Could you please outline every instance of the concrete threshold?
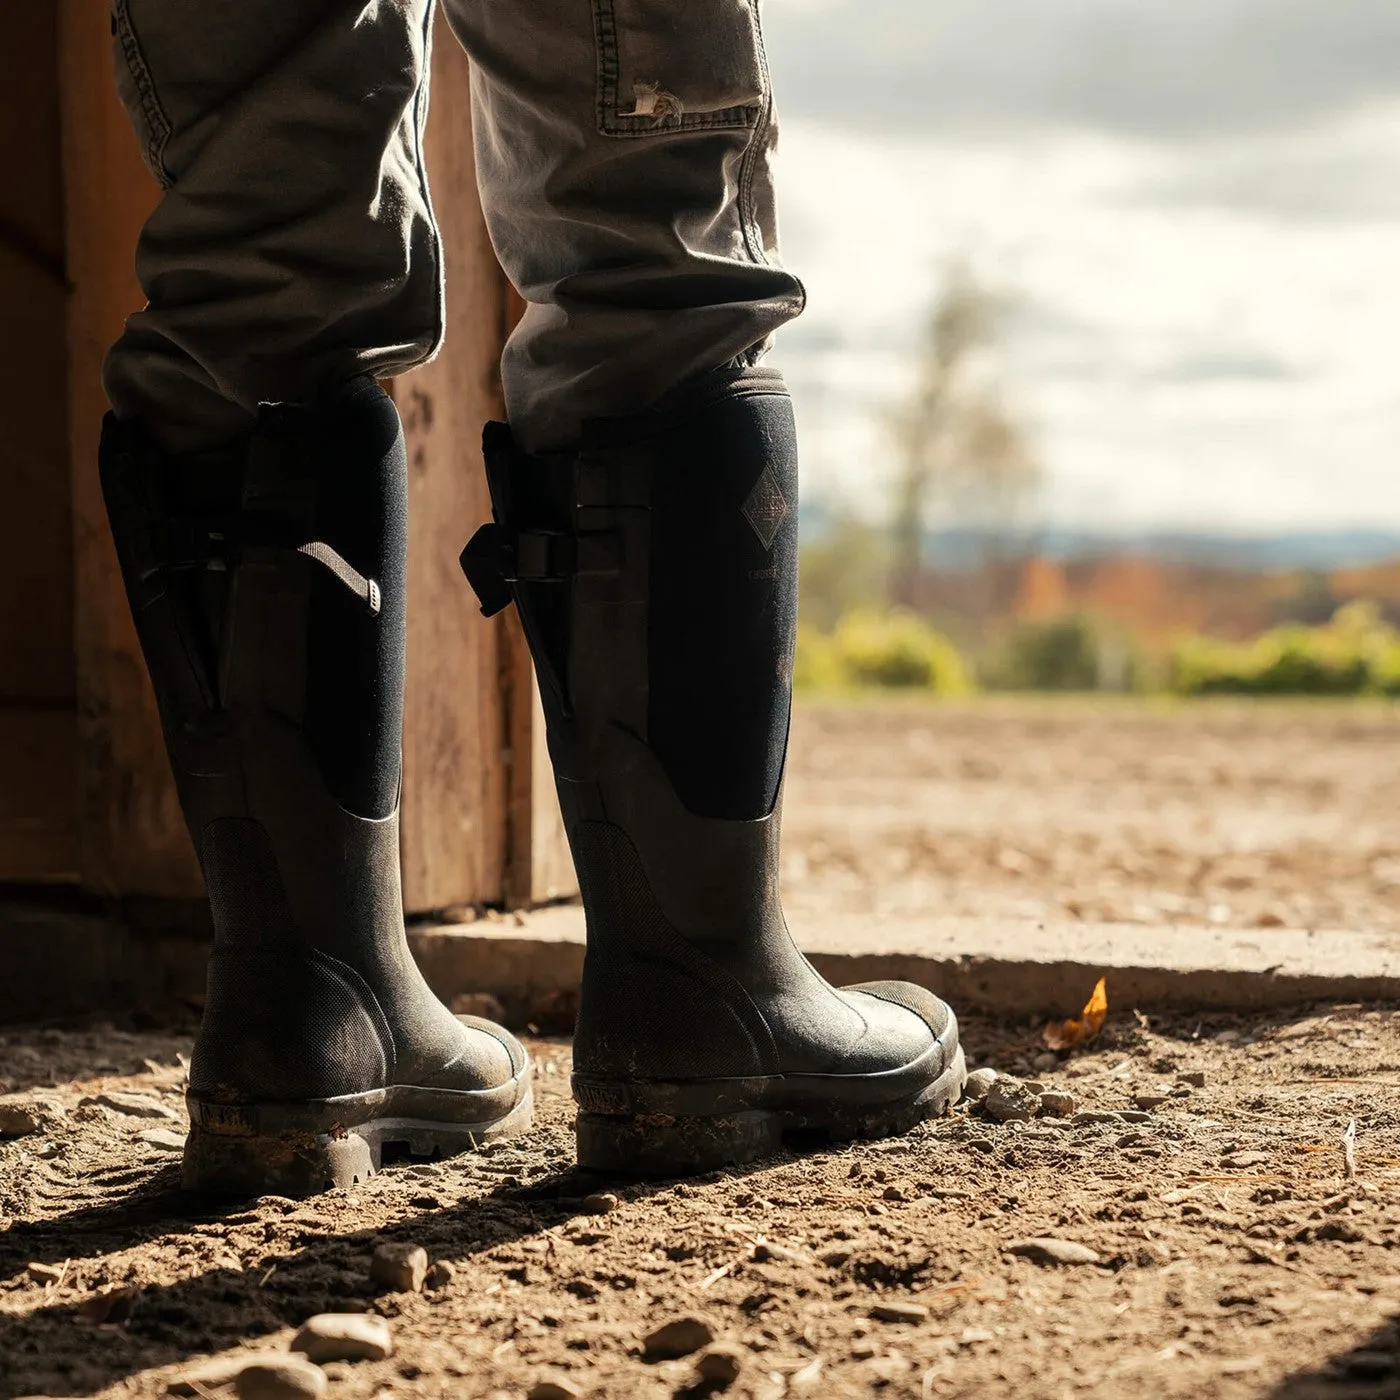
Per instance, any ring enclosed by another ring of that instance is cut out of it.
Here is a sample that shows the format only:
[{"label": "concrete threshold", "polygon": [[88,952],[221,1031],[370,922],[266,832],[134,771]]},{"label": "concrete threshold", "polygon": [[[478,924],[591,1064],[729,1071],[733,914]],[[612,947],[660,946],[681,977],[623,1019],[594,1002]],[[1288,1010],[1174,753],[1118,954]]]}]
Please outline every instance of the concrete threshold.
[{"label": "concrete threshold", "polygon": [[[1068,1016],[1080,1011],[1098,976],[1106,976],[1111,1009],[1247,1011],[1317,1002],[1400,1001],[1400,935],[1334,930],[1251,929],[937,918],[922,920],[876,917],[804,922],[794,929],[798,941],[824,975],[836,985],[897,978],[926,985],[962,1009],[1008,1016]],[[209,940],[203,930],[132,927],[115,917],[80,908],[0,901],[0,949],[4,949],[5,975],[0,977],[0,1023],[161,1009],[183,1004],[187,1016],[201,1005]],[[585,921],[578,906],[560,906],[465,924],[412,926],[409,941],[432,986],[447,1000],[468,992],[491,993],[502,1003],[512,1024],[564,1029],[570,1026],[583,966]]]},{"label": "concrete threshold", "polygon": [[[794,927],[796,940],[826,978],[837,985],[899,978],[924,985],[963,1009],[1007,1016],[1068,1016],[1080,1012],[1098,977],[1107,977],[1110,1008],[1144,1010],[1258,1010],[1317,1001],[1349,1002],[1400,1000],[1400,936],[1336,930],[1247,929],[946,918],[921,920],[875,917],[857,924],[846,918]],[[560,906],[466,925],[414,927],[410,935],[413,951],[434,989],[446,999],[466,991],[494,994],[517,1024],[531,1020],[541,1006],[565,1009],[580,983],[584,950],[584,920],[578,906]]]}]

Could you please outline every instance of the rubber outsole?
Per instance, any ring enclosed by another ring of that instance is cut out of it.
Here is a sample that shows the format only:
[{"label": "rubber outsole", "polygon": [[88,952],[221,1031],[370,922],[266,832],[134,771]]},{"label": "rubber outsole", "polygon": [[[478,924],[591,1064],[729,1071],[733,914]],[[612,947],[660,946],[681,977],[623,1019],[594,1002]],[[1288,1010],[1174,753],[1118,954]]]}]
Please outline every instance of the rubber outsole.
[{"label": "rubber outsole", "polygon": [[[222,1105],[189,1097],[191,1125],[184,1154],[183,1186],[193,1193],[243,1197],[272,1194],[298,1198],[362,1182],[380,1171],[385,1147],[395,1146],[414,1158],[429,1160],[453,1156],[490,1142],[520,1135],[533,1126],[533,1093],[527,1083],[522,1094],[512,1094],[513,1104],[497,1114],[458,1122],[477,1095],[387,1090],[314,1104],[286,1105]],[[414,1116],[436,1097],[450,1116]]]},{"label": "rubber outsole", "polygon": [[[635,1104],[640,1087],[575,1080],[575,1093],[581,1104],[576,1130],[578,1165],[599,1172],[634,1177],[672,1177],[698,1174],[755,1161],[798,1141],[806,1148],[820,1143],[897,1136],[928,1120],[947,1114],[962,1094],[967,1075],[964,1053],[959,1045],[946,1068],[913,1092],[876,1102],[858,1102],[859,1097],[888,1091],[880,1076],[801,1076],[796,1088],[790,1079],[768,1084],[751,1099],[789,1100],[778,1106],[739,1107],[737,1094],[725,1087],[719,1095],[732,1105],[720,1112],[695,1113],[617,1109]],[[671,1091],[658,1096],[672,1101],[696,1098],[703,1085],[665,1086]]]}]

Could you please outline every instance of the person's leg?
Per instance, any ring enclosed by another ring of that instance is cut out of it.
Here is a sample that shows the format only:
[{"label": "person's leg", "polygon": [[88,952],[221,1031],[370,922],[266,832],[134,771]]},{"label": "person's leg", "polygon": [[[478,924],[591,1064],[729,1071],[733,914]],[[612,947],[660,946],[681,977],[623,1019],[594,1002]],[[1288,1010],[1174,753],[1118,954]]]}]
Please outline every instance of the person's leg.
[{"label": "person's leg", "polygon": [[589,942],[574,1053],[580,1162],[590,1167],[659,1174],[704,1170],[760,1155],[794,1131],[849,1137],[897,1132],[946,1109],[959,1095],[966,1074],[953,1013],[927,990],[899,983],[833,990],[795,949],[778,898],[779,806],[790,710],[797,576],[797,457],[791,403],[780,375],[755,363],[772,332],[801,308],[801,287],[776,262],[771,179],[772,110],[754,0],[545,0],[527,6],[488,0],[444,0],[479,68],[476,95],[479,171],[489,223],[504,265],[531,304],[503,362],[510,424],[487,429],[486,460],[496,518],[464,550],[463,565],[487,612],[517,603],[539,673],[557,784],[587,913]]},{"label": "person's leg", "polygon": [[445,1153],[530,1126],[529,1063],[517,1041],[490,1023],[453,1017],[432,995],[407,951],[399,884],[398,809],[405,631],[406,463],[398,413],[370,374],[422,359],[434,346],[440,319],[436,242],[418,158],[430,1],[254,0],[214,7],[197,0],[118,0],[115,29],[123,91],[152,165],[170,184],[141,241],[140,268],[152,305],[132,321],[107,366],[114,411],[104,424],[100,475],[122,571],[159,705],[179,795],[209,891],[215,932],[205,1013],[191,1060],[185,1180],[193,1189],[298,1193],[353,1181],[377,1168],[385,1141]]},{"label": "person's leg", "polygon": [[393,375],[431,356],[441,336],[441,267],[421,155],[432,0],[241,0],[231,5],[205,0],[112,0],[117,81],[149,167],[165,190],[139,241],[136,268],[149,305],[131,317],[107,361],[104,382],[117,417],[142,420],[169,447],[203,446],[249,429],[260,402],[298,400],[356,374]]},{"label": "person's leg", "polygon": [[507,413],[517,440],[529,452],[574,446],[586,419],[640,411],[691,377],[729,362],[754,362],[776,329],[800,312],[805,296],[798,280],[778,264],[771,159],[777,134],[754,0],[550,0],[509,6],[496,0],[444,0],[447,16],[472,57],[478,178],[495,251],[528,306],[502,360]]}]

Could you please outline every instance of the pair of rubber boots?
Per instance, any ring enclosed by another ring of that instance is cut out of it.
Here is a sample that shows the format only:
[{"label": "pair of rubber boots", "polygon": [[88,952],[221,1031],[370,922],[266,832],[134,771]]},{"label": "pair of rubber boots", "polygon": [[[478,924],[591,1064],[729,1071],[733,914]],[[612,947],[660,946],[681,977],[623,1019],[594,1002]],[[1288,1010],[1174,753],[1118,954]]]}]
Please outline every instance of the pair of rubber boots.
[{"label": "pair of rubber boots", "polygon": [[[792,1134],[831,1139],[894,1134],[947,1109],[966,1078],[953,1013],[925,989],[893,982],[833,990],[794,948],[778,902],[779,806],[788,730],[796,604],[797,458],[789,397],[776,373],[749,368],[708,376],[643,415],[588,424],[576,452],[525,456],[502,424],[487,427],[484,448],[495,517],[464,550],[461,563],[488,616],[515,602],[536,664],[557,786],[587,914],[588,949],[573,1053],[580,1165],[641,1175],[684,1175],[755,1159]],[[204,453],[165,454],[134,424],[107,419],[101,451],[101,481],[183,808],[206,879],[215,930],[205,1011],[191,1061],[185,1183],[195,1190],[300,1195],[369,1176],[390,1144],[414,1156],[448,1155],[532,1125],[531,1067],[524,1047],[498,1025],[449,1013],[426,986],[407,949],[399,882],[398,808],[405,638],[406,465],[395,406],[373,380],[360,377],[307,404],[266,406],[250,438]]]}]

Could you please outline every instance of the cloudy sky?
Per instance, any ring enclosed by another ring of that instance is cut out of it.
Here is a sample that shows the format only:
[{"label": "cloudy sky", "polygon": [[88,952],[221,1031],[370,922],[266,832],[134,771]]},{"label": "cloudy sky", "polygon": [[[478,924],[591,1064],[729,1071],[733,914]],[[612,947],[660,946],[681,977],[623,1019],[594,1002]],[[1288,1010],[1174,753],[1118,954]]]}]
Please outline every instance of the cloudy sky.
[{"label": "cloudy sky", "polygon": [[765,0],[765,26],[783,120],[780,169],[786,259],[809,285],[809,312],[783,334],[777,354],[798,395],[810,490],[878,504],[878,484],[887,465],[878,419],[906,382],[921,318],[950,259],[963,257],[1017,300],[1006,343],[1005,386],[1047,469],[1043,516],[1062,522],[1129,528],[1182,525],[1240,531],[1400,524],[1400,62],[1400,3],[1381,0]]}]

